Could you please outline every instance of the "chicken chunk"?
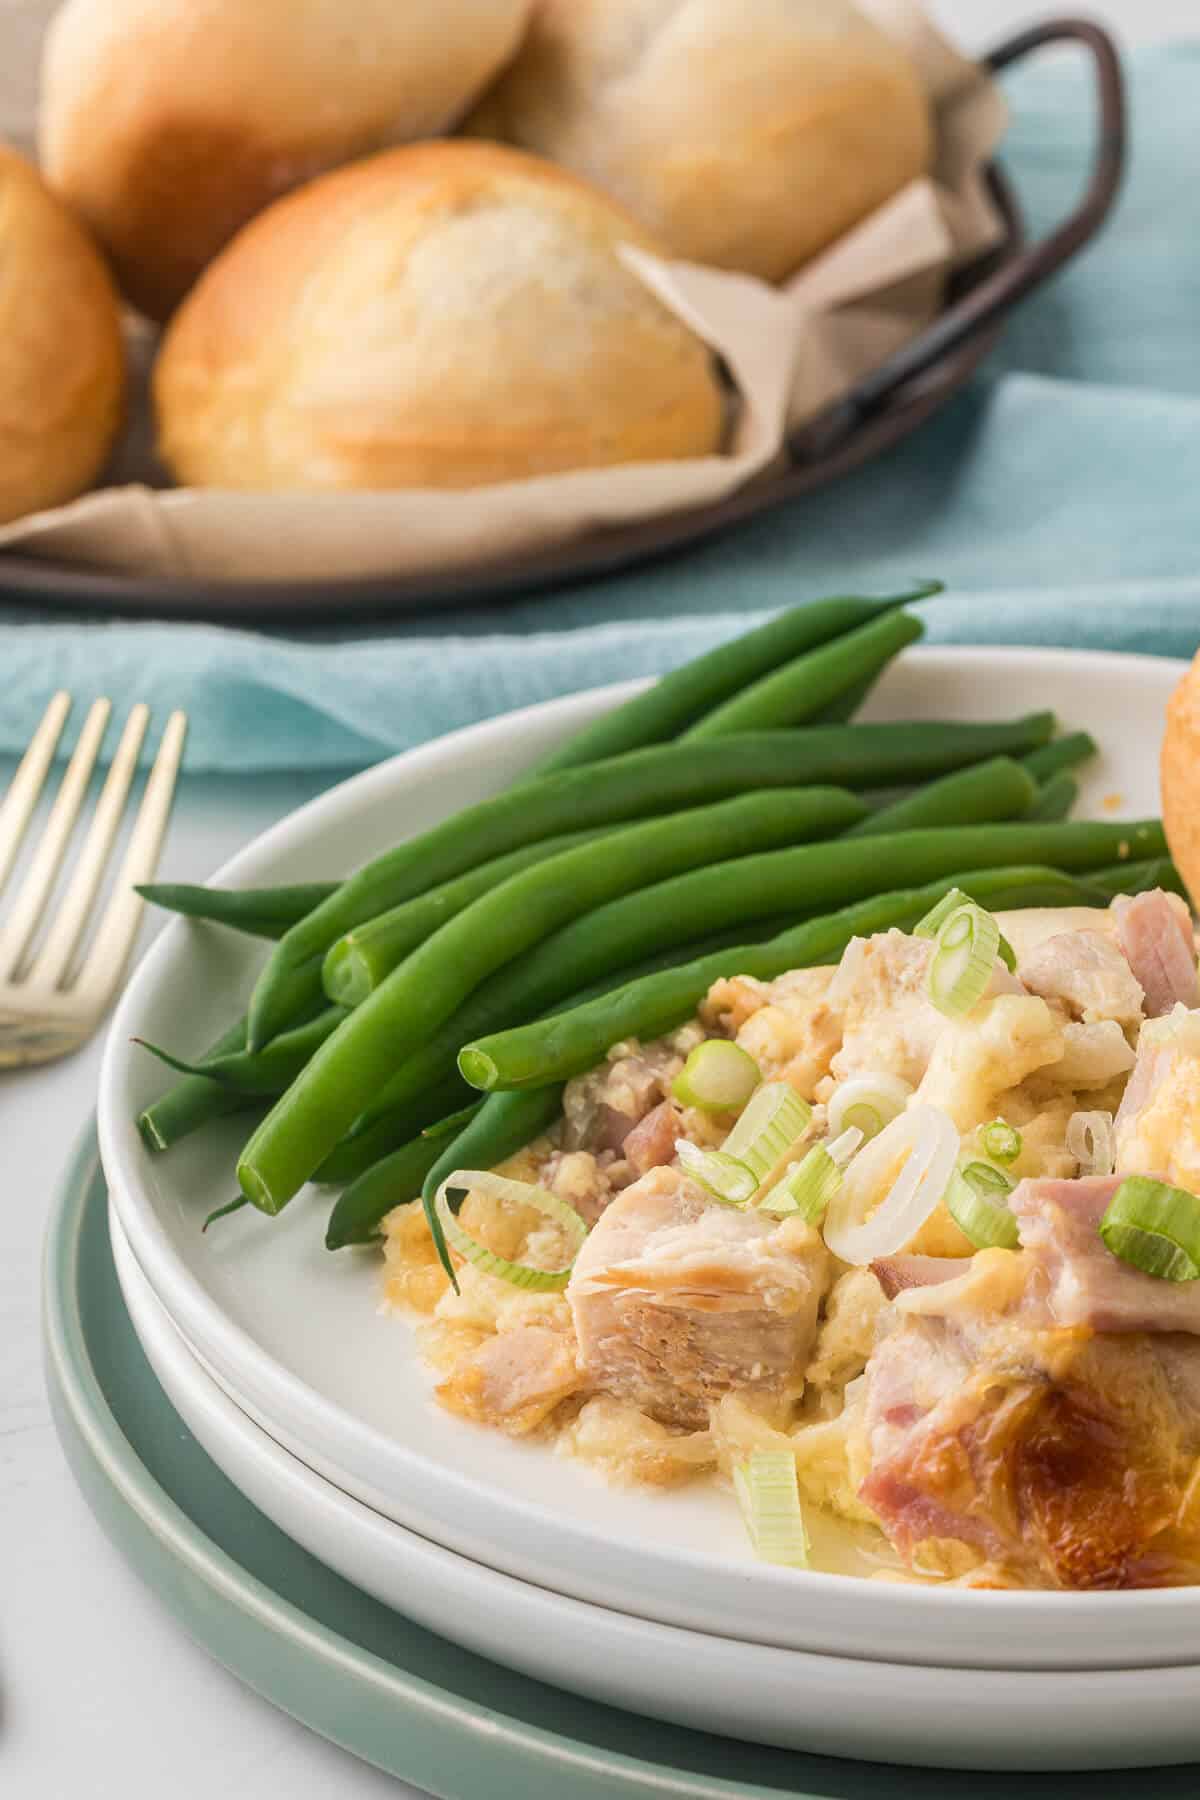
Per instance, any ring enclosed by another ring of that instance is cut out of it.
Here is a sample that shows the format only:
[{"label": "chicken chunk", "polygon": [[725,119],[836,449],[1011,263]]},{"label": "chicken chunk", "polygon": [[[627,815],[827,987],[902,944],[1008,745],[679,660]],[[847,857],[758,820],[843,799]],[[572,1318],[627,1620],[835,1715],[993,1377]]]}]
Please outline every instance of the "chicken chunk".
[{"label": "chicken chunk", "polygon": [[451,1377],[436,1389],[437,1397],[447,1409],[473,1421],[498,1428],[513,1436],[522,1436],[537,1428],[561,1402],[583,1387],[570,1335],[541,1325],[526,1325],[488,1337],[455,1367]]},{"label": "chicken chunk", "polygon": [[1189,1009],[1200,1005],[1200,982],[1197,975],[1196,949],[1190,915],[1184,900],[1159,889],[1115,900],[1112,907],[1119,942],[1133,972],[1144,991],[1146,1016],[1153,1018],[1165,1015],[1178,1003]]},{"label": "chicken chunk", "polygon": [[818,1305],[828,1283],[828,1258],[817,1232],[764,1214],[711,1204],[676,1168],[652,1169],[611,1204],[579,1253],[567,1292],[588,1385],[631,1402],[666,1424],[694,1427],[706,1424],[708,1405],[727,1392],[778,1394],[798,1385],[815,1339]]},{"label": "chicken chunk", "polygon": [[1095,930],[1070,930],[1045,939],[1038,948],[1018,964],[1018,974],[1027,991],[1061,1004],[1071,1019],[1086,1024],[1112,1020],[1124,1028],[1141,1022],[1144,993],[1120,945],[1107,935]]}]

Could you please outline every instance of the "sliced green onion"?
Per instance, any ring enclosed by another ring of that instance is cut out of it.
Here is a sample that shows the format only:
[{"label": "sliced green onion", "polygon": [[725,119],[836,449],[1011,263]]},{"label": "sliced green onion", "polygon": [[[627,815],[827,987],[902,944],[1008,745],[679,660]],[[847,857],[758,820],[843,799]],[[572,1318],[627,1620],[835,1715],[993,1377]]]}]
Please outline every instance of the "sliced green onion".
[{"label": "sliced green onion", "polygon": [[747,1531],[758,1557],[763,1561],[793,1567],[806,1568],[809,1561],[809,1542],[799,1498],[794,1455],[786,1452],[757,1452],[733,1468],[734,1487]]},{"label": "sliced green onion", "polygon": [[762,1084],[753,1095],[723,1145],[724,1154],[745,1164],[760,1183],[771,1172],[810,1126],[812,1109],[786,1081]]},{"label": "sliced green onion", "polygon": [[976,1249],[995,1247],[1014,1249],[1020,1244],[1017,1222],[1006,1202],[1015,1185],[1003,1171],[983,1162],[973,1161],[960,1166],[952,1175],[944,1195],[944,1202],[956,1224]]},{"label": "sliced green onion", "polygon": [[792,1165],[758,1204],[759,1210],[781,1216],[799,1215],[808,1223],[817,1224],[840,1189],[843,1168],[864,1141],[864,1134],[859,1127],[851,1127],[827,1143],[813,1145],[799,1162]]},{"label": "sliced green onion", "polygon": [[1023,1141],[1020,1133],[1000,1117],[980,1129],[978,1140],[983,1153],[993,1162],[1003,1165],[1008,1165],[1016,1161],[1021,1153]]},{"label": "sliced green onion", "polygon": [[[567,1285],[576,1254],[589,1233],[586,1223],[573,1207],[547,1189],[485,1171],[455,1170],[438,1188],[434,1203],[437,1216],[448,1242],[473,1266],[515,1287],[535,1291],[557,1291]],[[449,1193],[475,1191],[502,1202],[509,1201],[533,1208],[566,1229],[572,1246],[572,1263],[559,1270],[547,1270],[509,1261],[488,1249],[466,1231],[451,1208]]]},{"label": "sliced green onion", "polygon": [[1147,1177],[1133,1176],[1126,1179],[1116,1191],[1100,1223],[1099,1234],[1109,1250],[1120,1259],[1150,1276],[1180,1283],[1200,1278],[1200,1202],[1194,1194]]},{"label": "sliced green onion", "polygon": [[728,1040],[710,1039],[694,1048],[672,1084],[672,1095],[682,1104],[710,1112],[741,1111],[762,1080],[758,1064],[744,1049]]},{"label": "sliced green onion", "polygon": [[754,1197],[759,1185],[759,1178],[744,1162],[722,1151],[704,1150],[684,1139],[678,1139],[675,1146],[677,1158],[684,1172],[707,1191],[711,1197],[725,1205],[743,1207]]},{"label": "sliced green onion", "polygon": [[827,1111],[830,1135],[835,1136],[851,1128],[857,1128],[868,1142],[904,1110],[913,1089],[908,1083],[897,1077],[884,1073],[852,1078],[840,1083],[829,1100]]},{"label": "sliced green onion", "polygon": [[998,940],[997,954],[1011,974],[1016,972],[1016,955],[1012,945],[1001,933]]},{"label": "sliced green onion", "polygon": [[1113,1174],[1116,1150],[1113,1115],[1105,1111],[1075,1112],[1069,1120],[1066,1133],[1066,1146],[1069,1152],[1078,1162],[1080,1176],[1105,1176]]},{"label": "sliced green onion", "polygon": [[974,904],[968,895],[957,887],[951,887],[936,904],[912,929],[912,935],[931,939],[936,937],[943,923],[957,910],[965,904]]},{"label": "sliced green onion", "polygon": [[939,927],[929,971],[929,995],[934,1005],[948,1017],[957,1019],[966,1016],[982,998],[992,977],[1000,935],[995,919],[971,901],[952,911]]},{"label": "sliced green onion", "polygon": [[908,1109],[857,1154],[844,1172],[841,1189],[830,1204],[824,1227],[825,1242],[842,1261],[860,1267],[905,1248],[939,1204],[959,1155],[959,1135],[948,1115],[933,1106],[921,1105]]}]

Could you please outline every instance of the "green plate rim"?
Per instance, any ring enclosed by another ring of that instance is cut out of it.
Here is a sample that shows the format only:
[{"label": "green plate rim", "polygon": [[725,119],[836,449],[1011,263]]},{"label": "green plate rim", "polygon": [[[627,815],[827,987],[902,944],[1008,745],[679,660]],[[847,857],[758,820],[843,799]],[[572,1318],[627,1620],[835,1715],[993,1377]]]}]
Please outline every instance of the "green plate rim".
[{"label": "green plate rim", "polygon": [[[500,1793],[520,1793],[523,1800],[562,1800],[562,1794],[622,1800],[782,1800],[780,1787],[710,1776],[596,1746],[496,1711],[380,1658],[266,1586],[182,1509],[142,1461],[113,1412],[95,1368],[79,1303],[82,1229],[90,1206],[103,1203],[104,1183],[93,1118],[84,1130],[58,1186],[47,1225],[43,1266],[43,1344],[45,1372],[55,1426],[75,1479],[110,1540],[200,1646],[267,1700],[358,1758],[447,1800],[492,1800]],[[382,1741],[365,1742],[364,1712],[386,1708]],[[547,1687],[548,1704],[582,1704]],[[348,1717],[360,1720],[357,1737],[338,1725]]]}]

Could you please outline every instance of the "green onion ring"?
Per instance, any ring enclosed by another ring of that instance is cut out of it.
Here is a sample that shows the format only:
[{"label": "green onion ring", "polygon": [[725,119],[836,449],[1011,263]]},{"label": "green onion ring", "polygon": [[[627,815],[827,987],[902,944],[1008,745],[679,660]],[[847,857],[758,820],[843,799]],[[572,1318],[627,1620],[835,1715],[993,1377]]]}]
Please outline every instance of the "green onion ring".
[{"label": "green onion ring", "polygon": [[[588,1226],[575,1209],[548,1189],[497,1175],[491,1171],[460,1169],[449,1175],[436,1191],[435,1209],[448,1242],[473,1266],[515,1287],[531,1291],[555,1291],[566,1287],[577,1254],[588,1234]],[[449,1194],[453,1191],[476,1191],[494,1199],[530,1206],[566,1229],[573,1244],[572,1261],[566,1268],[552,1271],[509,1261],[488,1249],[465,1230],[450,1207]]]},{"label": "green onion ring", "polygon": [[1101,1221],[1098,1233],[1111,1253],[1147,1275],[1177,1282],[1191,1281],[1200,1277],[1200,1200],[1189,1192],[1145,1176],[1130,1176],[1117,1189]]},{"label": "green onion ring", "polygon": [[1014,1183],[1004,1172],[987,1163],[974,1161],[960,1166],[951,1177],[943,1197],[948,1211],[960,1229],[976,1249],[995,1247],[1014,1249],[1019,1246],[1019,1233],[1016,1219],[1006,1203],[1006,1197],[1013,1192]]}]

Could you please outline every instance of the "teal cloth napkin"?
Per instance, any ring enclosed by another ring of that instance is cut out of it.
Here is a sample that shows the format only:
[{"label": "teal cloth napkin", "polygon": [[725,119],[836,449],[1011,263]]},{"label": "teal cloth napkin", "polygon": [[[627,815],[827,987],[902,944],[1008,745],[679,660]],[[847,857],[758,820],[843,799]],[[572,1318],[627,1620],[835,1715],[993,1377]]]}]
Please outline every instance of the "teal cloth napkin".
[{"label": "teal cloth napkin", "polygon": [[[85,622],[0,607],[0,752],[23,745],[53,688],[187,708],[192,717],[189,768],[237,770],[353,766],[509,708],[628,675],[656,673],[736,632],[766,612],[828,591],[886,591],[915,577],[940,576],[949,592],[922,607],[930,641],[1078,645],[1191,656],[1200,641],[1200,232],[1197,228],[1196,118],[1200,117],[1200,41],[1138,54],[1130,60],[1133,159],[1121,203],[1104,236],[1016,317],[983,375],[930,426],[856,476],[755,523],[703,551],[629,576],[490,609],[431,612],[382,629],[271,634],[178,624]],[[1074,59],[1024,69],[1009,82],[1015,120],[1004,153],[1035,233],[1062,218],[1080,192],[1091,148],[1094,111],[1087,77]]]}]

